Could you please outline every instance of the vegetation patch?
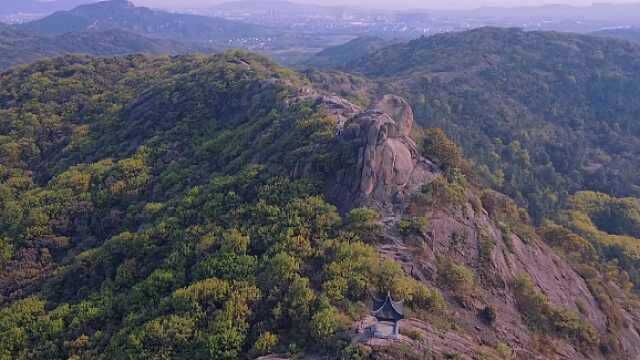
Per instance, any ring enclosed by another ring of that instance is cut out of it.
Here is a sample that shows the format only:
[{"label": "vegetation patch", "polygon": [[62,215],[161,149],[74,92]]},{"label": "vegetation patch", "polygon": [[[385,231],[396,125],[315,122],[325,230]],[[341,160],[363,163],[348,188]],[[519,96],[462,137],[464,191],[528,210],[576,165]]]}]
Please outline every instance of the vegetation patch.
[{"label": "vegetation patch", "polygon": [[404,218],[400,221],[398,226],[401,234],[406,237],[411,236],[423,236],[428,229],[429,223],[426,217],[412,217],[410,218]]},{"label": "vegetation patch", "polygon": [[514,280],[514,291],[519,309],[529,327],[533,330],[542,333],[547,333],[551,332],[565,337],[573,342],[577,345],[585,347],[593,347],[599,343],[599,339],[598,334],[594,327],[576,313],[570,310],[550,304],[548,298],[536,288],[532,281],[528,276],[522,275]]},{"label": "vegetation patch", "polygon": [[459,264],[448,258],[441,257],[437,259],[438,277],[438,283],[442,286],[452,291],[455,295],[458,301],[464,304],[469,301],[472,296],[474,296],[476,289],[476,281],[474,272],[463,264]]}]

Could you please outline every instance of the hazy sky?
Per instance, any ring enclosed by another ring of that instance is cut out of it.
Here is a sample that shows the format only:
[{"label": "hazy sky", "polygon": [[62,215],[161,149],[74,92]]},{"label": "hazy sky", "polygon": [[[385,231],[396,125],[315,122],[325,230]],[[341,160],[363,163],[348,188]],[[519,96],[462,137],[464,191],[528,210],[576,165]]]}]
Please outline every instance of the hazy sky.
[{"label": "hazy sky", "polygon": [[[546,4],[555,4],[560,3],[581,6],[587,6],[594,2],[593,0],[291,0],[295,2],[327,5],[357,5],[369,7],[384,8],[472,8],[487,6],[530,6]],[[175,8],[196,7],[206,7],[209,5],[225,2],[225,0],[133,0],[135,4],[153,7],[171,7]],[[620,3],[625,3],[640,2],[640,0],[604,0],[600,1],[596,0],[595,2]]]}]

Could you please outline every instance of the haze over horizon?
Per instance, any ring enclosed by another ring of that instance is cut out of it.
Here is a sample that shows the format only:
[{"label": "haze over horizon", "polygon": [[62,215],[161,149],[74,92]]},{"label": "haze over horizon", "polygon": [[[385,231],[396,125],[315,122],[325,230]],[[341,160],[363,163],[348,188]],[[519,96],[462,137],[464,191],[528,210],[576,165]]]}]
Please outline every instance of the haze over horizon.
[{"label": "haze over horizon", "polygon": [[[589,6],[593,4],[627,4],[640,3],[640,0],[606,0],[602,1],[586,0],[456,0],[450,1],[438,0],[318,0],[287,0],[295,3],[334,6],[354,6],[366,8],[392,9],[397,10],[417,8],[428,9],[470,9],[486,7],[522,7],[550,5]],[[173,9],[206,8],[229,2],[234,2],[240,0],[130,0],[137,5],[158,8]],[[73,4],[81,3],[84,1],[64,0],[35,0],[41,2],[57,2]],[[2,0],[3,5],[11,7],[22,3],[23,0]],[[85,3],[98,2],[98,0],[86,0]],[[262,0],[266,1],[280,1],[278,0]]]},{"label": "haze over horizon", "polygon": [[[602,1],[580,0],[565,0],[561,1],[555,0],[456,0],[452,1],[438,0],[396,0],[392,1],[388,0],[289,0],[293,2],[306,4],[329,5],[334,6],[338,5],[366,7],[373,8],[398,9],[423,8],[428,9],[469,9],[494,6],[499,7],[521,7],[547,5],[554,5],[589,6],[593,4],[603,3],[614,4],[629,4],[640,2],[636,0],[614,0]],[[136,4],[142,6],[170,8],[204,8],[227,2],[232,2],[238,0],[132,0]]]}]

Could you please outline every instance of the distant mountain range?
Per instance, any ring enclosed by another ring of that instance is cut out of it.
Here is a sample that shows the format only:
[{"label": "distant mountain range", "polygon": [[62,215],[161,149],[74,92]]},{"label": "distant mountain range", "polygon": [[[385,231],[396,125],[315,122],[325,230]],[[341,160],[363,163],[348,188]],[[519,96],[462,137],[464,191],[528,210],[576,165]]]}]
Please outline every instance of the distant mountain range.
[{"label": "distant mountain range", "polygon": [[528,30],[548,30],[568,32],[588,33],[603,29],[615,27],[640,25],[640,3],[619,4],[603,3],[595,3],[590,6],[575,6],[554,4],[539,6],[503,7],[483,7],[471,10],[451,11],[428,11],[428,13],[438,20],[447,19],[457,24],[468,24],[472,27],[486,26],[519,27]]},{"label": "distant mountain range", "polygon": [[527,19],[528,18],[545,17],[551,19],[567,19],[600,20],[606,21],[613,20],[640,20],[640,3],[617,4],[609,3],[595,3],[590,6],[576,6],[560,4],[553,4],[538,6],[498,7],[481,7],[476,9],[455,11],[431,11],[432,13],[441,14],[464,14],[479,17],[503,17]]},{"label": "distant mountain range", "polygon": [[365,36],[357,38],[342,45],[328,48],[316,54],[311,58],[304,64],[320,68],[340,68],[356,60],[384,47],[392,44],[394,42],[377,37],[371,36]]},{"label": "distant mountain range", "polygon": [[241,12],[239,11],[263,12],[265,13],[277,11],[283,13],[302,13],[314,11],[319,16],[318,12],[325,13],[332,11],[338,11],[345,8],[345,6],[332,6],[320,5],[320,1],[316,4],[306,4],[293,2],[285,0],[240,0],[238,1],[230,1],[211,7],[215,10]]},{"label": "distant mountain range", "polygon": [[265,27],[225,19],[194,15],[170,13],[137,6],[127,0],[111,0],[76,7],[72,10],[56,12],[42,19],[19,25],[20,29],[47,35],[57,35],[65,33],[86,31],[90,30],[99,31],[118,29],[152,37],[163,38],[185,41],[223,42],[234,38],[265,35],[267,31]]},{"label": "distant mountain range", "polygon": [[0,25],[0,70],[6,69],[13,65],[30,63],[43,58],[79,53],[100,56],[112,56],[136,53],[159,54],[178,54],[194,52],[213,52],[212,48],[201,45],[165,39],[154,39],[137,34],[121,30],[89,31],[63,34],[54,36],[45,36],[18,30],[5,25]]},{"label": "distant mountain range", "polygon": [[0,7],[0,15],[8,15],[18,13],[38,13],[45,14],[57,11],[70,9],[87,3],[96,2],[96,0],[59,0],[47,1],[29,0],[11,1],[9,2],[5,0]]},{"label": "distant mountain range", "polygon": [[607,37],[616,38],[633,42],[640,43],[640,27],[633,28],[627,28],[613,29],[598,31],[591,34],[602,37]]},{"label": "distant mountain range", "polygon": [[[375,10],[356,9],[344,6],[334,6],[320,5],[320,1],[316,4],[305,4],[292,2],[284,0],[241,0],[225,2],[213,7],[206,12],[207,14],[228,17],[243,17],[249,14],[257,19],[257,16],[264,15],[263,21],[267,21],[270,19],[279,19],[312,16],[316,18],[325,17],[339,17],[348,12],[371,12]],[[292,24],[277,24],[281,26],[286,26]]]}]

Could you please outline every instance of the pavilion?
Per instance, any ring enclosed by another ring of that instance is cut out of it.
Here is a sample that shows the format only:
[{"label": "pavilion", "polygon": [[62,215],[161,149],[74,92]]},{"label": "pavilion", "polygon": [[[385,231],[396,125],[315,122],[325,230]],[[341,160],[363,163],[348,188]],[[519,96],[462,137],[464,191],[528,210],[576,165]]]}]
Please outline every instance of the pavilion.
[{"label": "pavilion", "polygon": [[377,338],[390,339],[398,339],[400,335],[399,332],[399,323],[404,317],[404,307],[402,301],[394,301],[389,293],[388,292],[386,298],[382,299],[373,298],[372,315],[378,320],[374,327],[373,336]]}]

